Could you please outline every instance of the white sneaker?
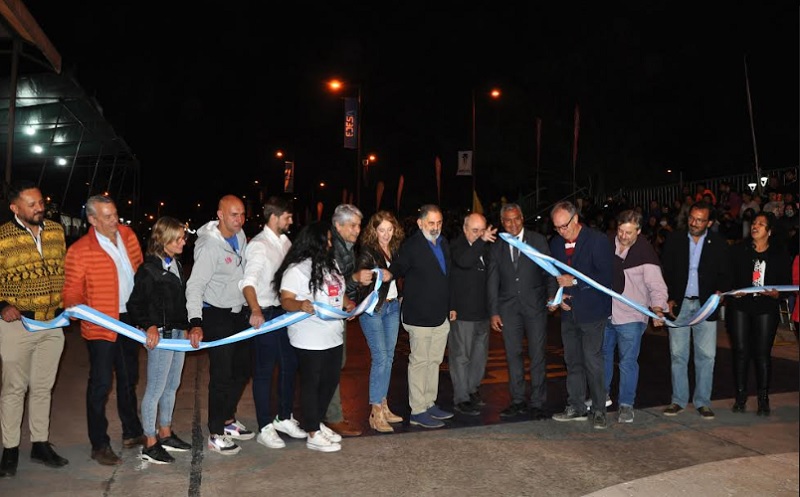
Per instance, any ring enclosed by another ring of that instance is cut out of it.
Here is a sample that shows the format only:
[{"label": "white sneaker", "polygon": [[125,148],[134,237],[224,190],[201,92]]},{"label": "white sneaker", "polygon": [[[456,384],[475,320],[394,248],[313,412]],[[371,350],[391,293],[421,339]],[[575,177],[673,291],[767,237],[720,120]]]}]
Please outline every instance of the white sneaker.
[{"label": "white sneaker", "polygon": [[[610,407],[613,403],[609,396],[607,395],[606,399],[605,404],[606,407]],[[593,402],[591,398],[590,398],[585,401],[585,404],[587,408],[591,408],[593,404]]]},{"label": "white sneaker", "polygon": [[307,437],[307,432],[299,427],[299,422],[293,418],[291,414],[289,419],[282,420],[281,421],[277,415],[272,423],[271,423],[277,431],[284,433],[296,439],[302,439]]},{"label": "white sneaker", "polygon": [[308,435],[306,445],[308,449],[324,452],[333,452],[341,450],[341,446],[339,443],[331,441],[322,430],[318,430],[314,435]]},{"label": "white sneaker", "polygon": [[323,423],[320,423],[320,431],[330,440],[335,443],[340,443],[342,440],[342,436],[332,430]]},{"label": "white sneaker", "polygon": [[277,433],[273,424],[268,424],[260,430],[260,432],[257,438],[257,442],[269,448],[278,449],[285,447],[285,443]]},{"label": "white sneaker", "polygon": [[212,451],[225,455],[233,455],[238,453],[242,449],[231,440],[229,436],[225,435],[218,435],[210,434],[208,441],[208,448]]},{"label": "white sneaker", "polygon": [[255,433],[245,427],[242,423],[235,419],[233,422],[229,424],[224,427],[224,434],[234,439],[243,440],[248,440],[252,439],[255,435]]}]

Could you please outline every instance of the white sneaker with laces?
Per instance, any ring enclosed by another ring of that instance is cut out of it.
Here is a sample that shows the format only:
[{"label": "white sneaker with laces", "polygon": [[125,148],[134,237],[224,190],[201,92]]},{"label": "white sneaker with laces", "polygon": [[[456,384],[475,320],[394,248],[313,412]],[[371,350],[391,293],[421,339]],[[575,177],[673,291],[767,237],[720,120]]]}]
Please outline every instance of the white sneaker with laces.
[{"label": "white sneaker with laces", "polygon": [[342,440],[342,436],[332,430],[323,423],[320,423],[320,431],[330,440],[335,443],[340,443]]},{"label": "white sneaker with laces", "polygon": [[291,414],[289,419],[282,420],[281,421],[277,415],[272,423],[275,430],[286,434],[296,439],[302,439],[307,437],[307,432],[299,427],[299,422],[293,418]]},{"label": "white sneaker with laces", "polygon": [[259,434],[257,437],[257,442],[269,448],[278,449],[285,447],[285,443],[277,433],[273,424],[268,424],[261,429]]},{"label": "white sneaker with laces", "polygon": [[341,450],[341,446],[339,443],[331,441],[321,429],[315,432],[313,436],[309,434],[307,437],[307,448],[318,451],[325,452],[333,452]]},{"label": "white sneaker with laces", "polygon": [[244,440],[248,440],[252,439],[255,435],[255,433],[247,429],[242,423],[235,419],[233,422],[229,424],[224,427],[224,434],[228,436],[233,439]]},{"label": "white sneaker with laces", "polygon": [[225,455],[233,455],[238,453],[241,449],[241,448],[231,440],[229,436],[225,435],[218,435],[210,434],[208,441],[208,448],[212,451]]}]

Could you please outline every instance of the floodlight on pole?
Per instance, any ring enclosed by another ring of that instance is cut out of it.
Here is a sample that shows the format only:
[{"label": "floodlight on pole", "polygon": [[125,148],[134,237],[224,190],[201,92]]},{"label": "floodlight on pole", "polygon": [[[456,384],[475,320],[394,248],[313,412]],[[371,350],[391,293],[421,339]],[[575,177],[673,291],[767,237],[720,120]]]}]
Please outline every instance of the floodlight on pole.
[{"label": "floodlight on pole", "polygon": [[753,182],[751,182],[747,184],[747,185],[751,191],[751,193],[754,193],[757,185],[757,183]]}]

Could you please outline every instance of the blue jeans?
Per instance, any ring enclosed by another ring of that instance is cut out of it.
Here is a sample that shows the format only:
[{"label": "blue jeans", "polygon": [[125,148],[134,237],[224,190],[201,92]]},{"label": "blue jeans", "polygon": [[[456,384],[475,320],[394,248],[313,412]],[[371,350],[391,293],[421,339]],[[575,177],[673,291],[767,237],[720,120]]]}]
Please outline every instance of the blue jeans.
[{"label": "blue jeans", "polygon": [[[671,328],[669,332],[671,361],[672,395],[672,402],[685,408],[689,399],[688,362],[690,354],[690,342],[693,341],[694,362],[695,370],[695,384],[693,402],[695,409],[710,405],[717,340],[717,321],[704,321],[691,327]],[[700,301],[684,299],[676,321],[688,321],[700,308]]]},{"label": "blue jeans", "polygon": [[605,326],[603,350],[605,361],[605,377],[606,391],[610,392],[614,369],[614,357],[615,349],[618,349],[619,361],[619,392],[618,401],[619,405],[633,406],[635,401],[639,372],[638,358],[643,334],[647,326],[647,322],[633,322],[614,325],[610,319]]},{"label": "blue jeans", "polygon": [[[157,430],[156,423],[156,417],[158,417],[158,427],[171,427],[177,389],[180,385],[185,356],[184,352],[156,348],[147,351],[147,378],[145,390],[141,404],[142,424],[145,436],[156,437]],[[184,330],[173,330],[172,339],[184,339]]]},{"label": "blue jeans", "polygon": [[[277,413],[281,419],[289,419],[292,415],[295,393],[295,382],[298,365],[295,349],[290,345],[287,328],[284,327],[270,332],[254,336],[254,369],[252,387],[256,414],[259,430],[274,421],[270,407],[272,394],[273,376],[276,364],[278,364],[278,379],[277,383],[279,403]],[[263,315],[266,321],[270,321],[284,314],[284,310],[280,307],[262,308]]]},{"label": "blue jeans", "polygon": [[388,392],[399,328],[399,301],[395,300],[384,302],[380,310],[371,316],[365,313],[359,315],[359,321],[371,353],[371,362],[369,382],[369,403],[374,404],[380,404]]}]

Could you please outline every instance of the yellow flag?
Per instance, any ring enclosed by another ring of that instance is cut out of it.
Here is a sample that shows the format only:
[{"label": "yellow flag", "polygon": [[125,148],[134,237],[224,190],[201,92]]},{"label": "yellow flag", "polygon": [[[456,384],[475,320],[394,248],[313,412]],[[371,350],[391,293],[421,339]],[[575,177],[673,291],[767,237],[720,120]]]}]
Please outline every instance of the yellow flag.
[{"label": "yellow flag", "polygon": [[473,192],[473,201],[472,212],[475,213],[483,214],[484,212],[482,205],[476,191],[474,189]]}]

